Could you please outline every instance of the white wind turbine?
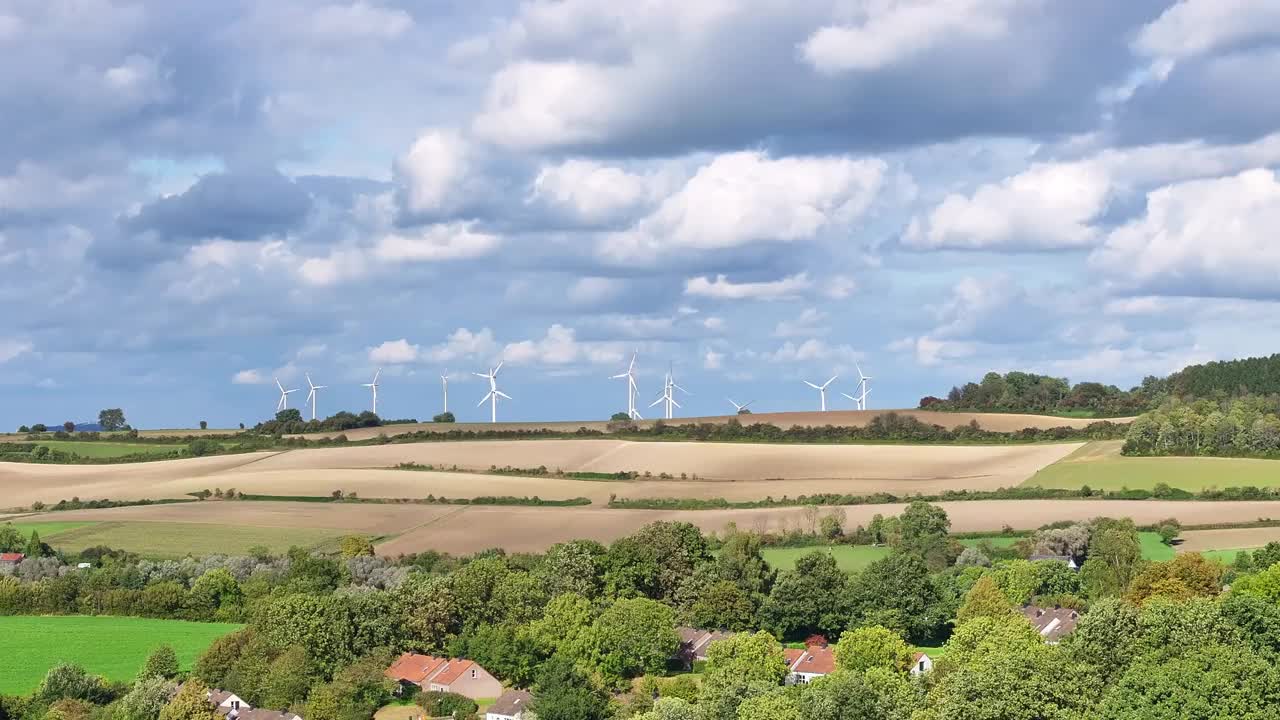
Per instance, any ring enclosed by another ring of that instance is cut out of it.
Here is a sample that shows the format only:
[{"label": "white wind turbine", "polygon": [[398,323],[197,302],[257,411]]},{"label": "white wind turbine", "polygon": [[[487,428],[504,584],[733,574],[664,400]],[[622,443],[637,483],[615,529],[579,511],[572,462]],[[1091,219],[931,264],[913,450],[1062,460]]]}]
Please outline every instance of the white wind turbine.
[{"label": "white wind turbine", "polygon": [[380,368],[375,372],[375,377],[371,383],[364,384],[361,386],[372,389],[372,411],[376,416],[377,412],[378,392],[379,385],[378,381],[380,377]]},{"label": "white wind turbine", "polygon": [[860,366],[855,360],[855,365],[859,375],[859,384],[860,391],[858,399],[858,410],[867,410],[866,398],[869,393],[869,388],[868,381],[874,378],[869,376],[865,376],[861,370]]},{"label": "white wind turbine", "polygon": [[748,408],[754,401],[749,401],[743,404],[739,404],[730,398],[726,398],[735,409],[735,413],[740,414],[744,410]]},{"label": "white wind turbine", "polygon": [[497,389],[496,378],[505,361],[500,361],[499,365],[491,369],[487,374],[483,373],[472,373],[475,375],[489,380],[490,390],[477,405],[477,407],[482,405],[487,401],[491,402],[491,422],[496,424],[496,412],[498,396],[510,400],[510,396]]},{"label": "white wind turbine", "polygon": [[277,412],[287,409],[288,394],[297,392],[297,389],[286,390],[277,378],[274,379],[281,393],[277,408]]},{"label": "white wind turbine", "polygon": [[327,388],[327,386],[316,386],[307,373],[306,377],[310,390],[307,400],[311,404],[312,414],[311,418],[314,422],[317,418],[318,390]]},{"label": "white wind turbine", "polygon": [[676,409],[681,407],[674,397],[674,391],[678,389],[686,394],[692,394],[675,382],[670,368],[664,380],[664,388],[662,393],[649,407],[655,406],[665,401],[665,415],[666,419],[673,419],[673,405]]},{"label": "white wind turbine", "polygon": [[820,407],[821,411],[826,411],[825,390],[838,376],[832,376],[827,382],[821,385],[818,385],[808,381],[803,382],[813,388],[819,390],[821,403]]},{"label": "white wind turbine", "polygon": [[442,381],[443,391],[443,412],[448,413],[448,370],[446,369],[444,373],[440,377]]},{"label": "white wind turbine", "polygon": [[627,406],[627,410],[628,416],[632,419],[643,419],[637,410],[635,404],[636,397],[638,393],[638,388],[635,381],[634,372],[638,352],[633,352],[633,356],[626,372],[611,377],[611,379],[627,379],[628,383],[627,391],[628,395]]}]

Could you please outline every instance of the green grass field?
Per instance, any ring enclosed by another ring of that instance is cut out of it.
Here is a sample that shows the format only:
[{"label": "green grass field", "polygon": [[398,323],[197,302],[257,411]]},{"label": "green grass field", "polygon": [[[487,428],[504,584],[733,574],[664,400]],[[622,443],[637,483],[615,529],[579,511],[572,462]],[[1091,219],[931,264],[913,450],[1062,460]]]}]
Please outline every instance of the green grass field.
[{"label": "green grass field", "polygon": [[847,571],[861,570],[872,562],[889,555],[889,548],[885,547],[837,545],[833,546],[787,547],[768,547],[763,549],[762,555],[771,566],[780,570],[794,569],[796,560],[805,555],[817,550],[825,552],[833,556],[841,569]]},{"label": "green grass field", "polygon": [[1124,457],[1119,454],[1120,441],[1090,443],[1060,461],[1042,469],[1022,484],[1026,486],[1073,489],[1087,485],[1095,490],[1152,489],[1159,483],[1194,492],[1213,487],[1222,488],[1237,486],[1280,487],[1280,461],[1252,459],[1183,457]]},{"label": "green grass field", "polygon": [[344,533],[337,530],[322,529],[276,528],[195,523],[157,522],[100,522],[62,532],[43,540],[55,548],[69,552],[78,552],[86,548],[102,545],[154,558],[172,558],[216,554],[245,555],[253,546],[264,546],[274,553],[282,553],[292,546],[318,548],[333,542]]},{"label": "green grass field", "polygon": [[133,443],[123,443],[98,441],[94,442],[62,441],[42,441],[37,444],[56,450],[76,454],[83,457],[96,458],[108,458],[139,454],[162,454],[169,453],[175,450],[184,450],[185,446],[177,445],[164,445]]},{"label": "green grass field", "polygon": [[49,542],[50,538],[67,531],[95,524],[91,522],[59,522],[55,521],[47,522],[37,521],[27,522],[20,519],[11,523],[17,530],[25,535],[29,535],[33,531],[38,532],[43,542]]},{"label": "green grass field", "polygon": [[0,694],[28,694],[36,688],[50,667],[62,662],[76,662],[91,672],[115,680],[131,680],[152,650],[165,642],[174,648],[183,667],[188,669],[197,656],[217,638],[242,627],[234,624],[205,623],[121,617],[53,616],[23,617],[0,617]]}]

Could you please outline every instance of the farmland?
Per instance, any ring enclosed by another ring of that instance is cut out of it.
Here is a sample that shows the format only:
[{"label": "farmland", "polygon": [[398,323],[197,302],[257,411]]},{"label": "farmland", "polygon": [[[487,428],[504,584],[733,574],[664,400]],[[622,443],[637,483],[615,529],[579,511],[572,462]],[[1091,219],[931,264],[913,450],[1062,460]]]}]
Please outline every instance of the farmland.
[{"label": "farmland", "polygon": [[342,532],[320,528],[295,528],[257,527],[233,524],[153,522],[99,522],[41,538],[55,548],[69,552],[79,552],[90,547],[103,546],[127,550],[150,558],[177,558],[190,554],[199,556],[215,554],[248,555],[250,549],[259,546],[267,548],[270,552],[280,554],[295,546],[316,550],[329,543],[335,543]]},{"label": "farmland", "polygon": [[153,454],[162,455],[184,450],[184,446],[177,445],[142,443],[109,442],[99,441],[91,442],[48,440],[42,440],[34,444],[67,453],[72,453],[87,458],[111,458],[143,454]]},{"label": "farmland", "polygon": [[1152,489],[1159,483],[1194,492],[1210,488],[1253,486],[1260,487],[1280,487],[1280,462],[1274,460],[1200,457],[1125,457],[1120,454],[1122,441],[1098,441],[1089,443],[1070,455],[1042,469],[1023,484],[1030,486],[1077,489],[1085,485],[1097,490]]},{"label": "farmland", "polygon": [[78,663],[89,671],[117,681],[132,680],[149,653],[158,645],[167,643],[174,648],[183,667],[188,669],[196,656],[218,637],[238,629],[239,625],[136,618],[67,616],[61,617],[38,617],[0,617],[0,694],[24,694],[33,691],[51,666],[64,662]]}]

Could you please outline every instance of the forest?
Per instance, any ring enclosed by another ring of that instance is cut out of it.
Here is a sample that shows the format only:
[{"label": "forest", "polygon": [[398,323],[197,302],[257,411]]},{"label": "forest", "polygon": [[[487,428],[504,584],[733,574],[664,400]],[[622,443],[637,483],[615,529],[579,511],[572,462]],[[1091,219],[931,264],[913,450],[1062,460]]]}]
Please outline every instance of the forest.
[{"label": "forest", "polygon": [[1023,372],[987,373],[979,383],[971,382],[951,389],[946,398],[930,396],[921,399],[919,408],[944,411],[1001,412],[1076,415],[1101,418],[1131,416],[1156,409],[1172,398],[1187,401],[1206,399],[1220,401],[1240,396],[1280,394],[1280,353],[1271,356],[1211,362],[1189,366],[1164,378],[1147,376],[1140,385],[1127,390],[1096,382],[1081,382],[1073,385],[1066,379]]},{"label": "forest", "polygon": [[[107,614],[246,622],[246,628],[216,641],[185,674],[168,662],[149,662],[134,683],[108,683],[73,665],[56,666],[33,695],[0,698],[0,718],[30,720],[215,720],[188,690],[173,696],[172,681],[231,690],[256,706],[292,709],[308,720],[369,720],[394,690],[382,673],[396,653],[409,650],[474,659],[509,686],[531,689],[536,717],[555,720],[758,720],[1129,719],[1271,718],[1280,696],[1280,544],[1242,555],[1229,567],[1192,553],[1164,562],[1144,562],[1136,529],[1128,519],[1053,524],[1012,547],[961,547],[950,534],[950,521],[939,507],[918,501],[872,530],[893,552],[858,572],[845,573],[819,547],[789,568],[773,568],[762,558],[760,536],[731,528],[709,537],[687,523],[656,522],[607,546],[586,540],[562,543],[539,555],[492,551],[461,559],[430,553],[396,558],[374,557],[366,538],[346,538],[338,555],[291,553],[154,562],[99,548],[85,571],[52,554],[29,558],[0,580],[0,614]],[[829,637],[837,664],[831,673],[806,684],[787,684],[786,646]],[[1079,626],[1055,645],[1046,642],[1019,611],[1027,603],[1080,610]],[[689,673],[678,660],[678,625],[736,630]],[[919,646],[938,656],[932,671],[916,676],[907,671]],[[1073,559],[1077,572],[1063,560],[1027,560],[1032,552]],[[443,698],[417,697],[423,708],[439,708]],[[475,708],[459,702],[454,717],[467,717]],[[822,523],[833,536],[845,532],[835,520]]]},{"label": "forest", "polygon": [[1189,403],[1170,401],[1156,410],[1138,417],[1130,426],[1123,449],[1123,454],[1138,456],[1200,456],[1280,458],[1280,394],[1269,397],[1246,396],[1221,400],[1200,400]]}]

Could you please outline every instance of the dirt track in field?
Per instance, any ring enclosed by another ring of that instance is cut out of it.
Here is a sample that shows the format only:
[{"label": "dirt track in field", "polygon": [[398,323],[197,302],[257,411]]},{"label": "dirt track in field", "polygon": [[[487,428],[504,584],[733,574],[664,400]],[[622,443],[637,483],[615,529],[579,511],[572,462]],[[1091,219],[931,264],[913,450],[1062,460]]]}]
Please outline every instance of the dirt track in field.
[{"label": "dirt track in field", "polygon": [[[1058,427],[1082,428],[1098,420],[1004,413],[957,413],[904,409],[888,410],[756,413],[745,416],[732,415],[678,418],[665,422],[670,425],[697,423],[723,424],[735,418],[744,424],[761,423],[775,425],[782,428],[817,426],[864,427],[875,417],[890,413],[913,417],[923,422],[952,428],[975,421],[986,430],[1009,432],[1029,428],[1046,429]],[[344,433],[350,440],[370,439],[382,435],[393,436],[422,431],[429,432],[504,430],[511,431],[528,431],[547,430],[572,433],[582,427],[605,432],[609,423],[605,421],[563,421],[546,422],[457,423],[453,424],[421,423],[351,430]],[[331,437],[339,433],[320,433],[306,436],[312,438]],[[1133,418],[1111,418],[1112,423],[1130,423]],[[637,421],[639,427],[651,427],[655,420]]]}]

